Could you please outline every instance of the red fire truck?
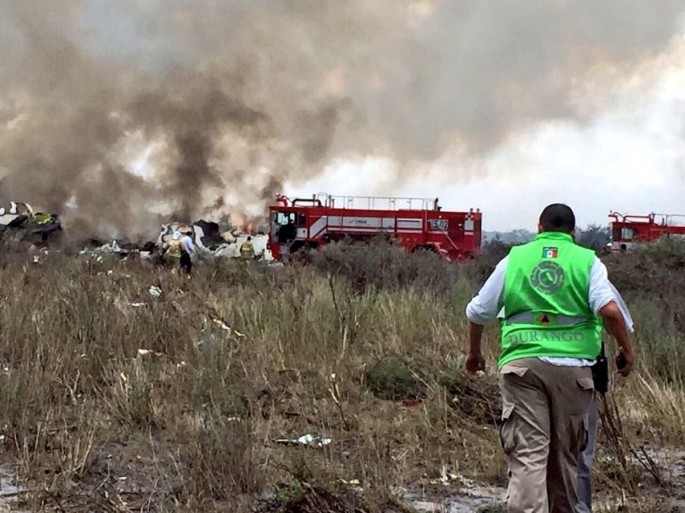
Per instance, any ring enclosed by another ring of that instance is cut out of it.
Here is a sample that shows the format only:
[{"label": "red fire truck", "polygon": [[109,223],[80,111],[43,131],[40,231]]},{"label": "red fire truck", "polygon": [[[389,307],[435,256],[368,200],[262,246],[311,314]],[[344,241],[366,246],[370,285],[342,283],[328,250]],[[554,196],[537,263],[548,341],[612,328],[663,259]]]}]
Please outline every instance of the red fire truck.
[{"label": "red fire truck", "polygon": [[609,213],[611,229],[611,251],[620,252],[631,249],[636,243],[653,241],[663,237],[685,237],[685,215],[651,213],[647,215],[624,215],[613,211]]},{"label": "red fire truck", "polygon": [[304,199],[291,199],[279,194],[274,204],[270,206],[270,233],[268,247],[276,260],[287,261],[288,257],[302,250],[319,248],[330,242],[343,240],[368,241],[372,238],[385,235],[393,238],[411,252],[421,249],[432,250],[449,261],[461,261],[471,257],[481,249],[481,211],[472,209],[467,212],[444,212],[437,199],[413,198],[392,198],[319,195]]}]

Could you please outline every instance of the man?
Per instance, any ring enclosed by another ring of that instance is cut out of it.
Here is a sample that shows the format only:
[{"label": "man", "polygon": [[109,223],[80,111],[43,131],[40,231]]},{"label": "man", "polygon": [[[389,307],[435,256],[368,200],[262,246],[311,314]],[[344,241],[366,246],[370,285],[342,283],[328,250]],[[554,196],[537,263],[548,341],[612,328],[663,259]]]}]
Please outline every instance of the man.
[{"label": "man", "polygon": [[277,235],[282,263],[287,264],[290,260],[290,248],[294,240],[297,236],[297,228],[292,217],[291,217],[286,224],[280,227]]},{"label": "man", "polygon": [[[592,513],[592,489],[591,468],[595,449],[597,430],[597,389],[591,401],[590,408],[588,414],[588,439],[586,448],[582,451],[579,457],[578,472],[578,494],[580,506],[578,509],[581,513]],[[630,333],[634,332],[634,328],[633,321],[626,305],[617,290],[610,284],[615,296],[615,299],[622,313],[626,327]],[[608,374],[604,382],[605,388],[608,388]]]},{"label": "man", "polygon": [[185,230],[181,239],[181,245],[180,266],[182,270],[185,270],[186,274],[191,274],[192,268],[192,260],[191,256],[194,252],[194,247],[193,242],[191,236],[193,231],[189,230]]},{"label": "man", "polygon": [[484,324],[496,318],[499,311],[504,310],[501,331],[502,351],[498,362],[499,380],[503,404],[501,440],[509,468],[508,509],[509,513],[577,513],[579,509],[577,489],[578,454],[585,448],[587,435],[587,417],[594,390],[591,368],[600,352],[602,324],[621,346],[615,362],[621,375],[629,376],[634,363],[634,355],[628,332],[605,267],[593,252],[574,244],[575,216],[567,205],[551,204],[540,215],[536,240],[511,249],[510,255],[499,263],[478,294],[465,309],[469,324],[470,349],[466,362],[466,369],[472,373],[485,370],[485,361],[480,349]]},{"label": "man", "polygon": [[240,250],[240,254],[243,259],[254,259],[255,254],[254,247],[251,236],[248,236],[245,242],[241,245]]}]

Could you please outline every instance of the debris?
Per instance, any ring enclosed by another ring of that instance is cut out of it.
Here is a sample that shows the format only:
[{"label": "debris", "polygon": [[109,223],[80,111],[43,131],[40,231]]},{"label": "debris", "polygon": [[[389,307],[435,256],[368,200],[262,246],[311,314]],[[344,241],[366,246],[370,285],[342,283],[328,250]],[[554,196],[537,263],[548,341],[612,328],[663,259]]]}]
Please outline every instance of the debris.
[{"label": "debris", "polygon": [[223,330],[231,332],[234,336],[242,338],[246,336],[245,335],[235,330],[228,326],[225,322],[220,319],[214,318],[212,318],[212,321]]},{"label": "debris", "polygon": [[160,356],[164,356],[164,354],[163,353],[147,349],[141,349],[143,348],[139,349],[138,350],[138,355],[142,356],[151,355]]},{"label": "debris", "polygon": [[238,249],[247,237],[251,236],[258,259],[273,261],[272,253],[266,249],[268,241],[268,235],[259,234],[255,235],[247,234],[240,234],[230,231],[221,232],[217,223],[200,220],[192,224],[188,223],[173,222],[162,225],[156,244],[157,249],[164,255],[175,232],[189,229],[198,257],[225,258],[240,258]]},{"label": "debris", "polygon": [[217,319],[216,318],[212,319],[215,324],[216,324],[222,329],[226,331],[232,331],[230,327],[227,325],[221,319]]},{"label": "debris", "polygon": [[25,241],[35,244],[42,244],[50,242],[53,239],[59,237],[62,233],[61,221],[57,215],[38,212],[34,212],[30,204],[18,202],[10,202],[9,205],[0,206],[0,237],[6,233],[12,233],[16,240]]},{"label": "debris", "polygon": [[475,483],[471,480],[466,478],[462,475],[451,472],[449,472],[446,466],[442,464],[440,476],[441,477],[437,478],[428,480],[428,483],[433,484],[440,484],[447,485],[452,482],[459,482],[463,486],[470,488],[474,487]]},{"label": "debris", "polygon": [[154,297],[157,298],[161,297],[162,293],[162,289],[156,286],[150,286],[149,290],[149,294]]},{"label": "debris", "polygon": [[357,479],[346,480],[344,479],[340,479],[340,483],[341,482],[344,484],[352,486],[356,486],[360,485],[360,481]]},{"label": "debris", "polygon": [[276,443],[284,445],[303,445],[309,447],[321,448],[322,447],[330,444],[333,440],[329,437],[323,436],[318,436],[307,434],[302,436],[297,439],[277,439]]},{"label": "debris", "polygon": [[130,303],[130,306],[137,308],[140,307],[146,307],[148,306],[147,303],[139,302],[133,302],[135,303]]}]

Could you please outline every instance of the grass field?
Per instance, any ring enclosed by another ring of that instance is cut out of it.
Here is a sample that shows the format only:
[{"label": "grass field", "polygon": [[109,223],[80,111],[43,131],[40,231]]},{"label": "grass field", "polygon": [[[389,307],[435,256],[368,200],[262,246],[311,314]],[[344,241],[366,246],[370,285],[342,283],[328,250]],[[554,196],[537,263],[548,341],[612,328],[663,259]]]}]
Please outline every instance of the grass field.
[{"label": "grass field", "polygon": [[[236,261],[204,262],[197,266],[191,279],[150,263],[50,253],[35,263],[23,255],[4,253],[0,262],[0,421],[3,461],[16,466],[23,485],[18,504],[29,511],[412,511],[401,490],[420,490],[447,496],[469,483],[504,487],[507,476],[496,427],[500,407],[494,367],[498,349],[497,326],[488,327],[485,344],[489,367],[485,377],[466,376],[462,366],[467,346],[464,307],[497,259],[488,254],[466,265],[446,265],[427,255],[404,255],[398,248],[328,248],[309,265],[284,268]],[[685,398],[683,394],[685,313],[685,247],[667,242],[634,254],[607,257],[611,278],[627,299],[637,326],[638,370],[630,379],[616,381],[608,403],[595,469],[599,497],[608,504],[606,511],[672,511],[683,484],[668,471],[678,468],[685,439]],[[330,444],[312,448],[279,442],[308,434],[330,437]]]}]

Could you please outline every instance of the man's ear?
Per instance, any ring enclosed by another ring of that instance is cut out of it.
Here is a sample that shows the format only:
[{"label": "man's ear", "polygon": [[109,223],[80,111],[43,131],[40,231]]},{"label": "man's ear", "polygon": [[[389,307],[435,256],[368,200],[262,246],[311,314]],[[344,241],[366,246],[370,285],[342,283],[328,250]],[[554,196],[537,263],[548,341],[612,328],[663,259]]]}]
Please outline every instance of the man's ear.
[{"label": "man's ear", "polygon": [[538,229],[538,233],[542,233],[544,230],[542,224],[538,223],[537,228]]}]

